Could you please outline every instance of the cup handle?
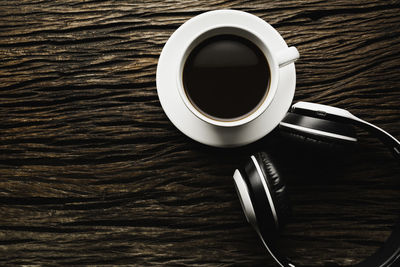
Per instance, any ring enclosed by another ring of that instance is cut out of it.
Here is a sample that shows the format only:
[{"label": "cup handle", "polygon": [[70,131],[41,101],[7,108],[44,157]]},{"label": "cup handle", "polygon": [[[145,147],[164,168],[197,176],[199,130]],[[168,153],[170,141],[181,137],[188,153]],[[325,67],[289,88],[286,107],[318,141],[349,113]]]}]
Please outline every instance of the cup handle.
[{"label": "cup handle", "polygon": [[295,48],[297,47],[289,47],[285,49],[278,52],[277,57],[279,68],[283,67],[296,61],[300,56],[298,50]]}]

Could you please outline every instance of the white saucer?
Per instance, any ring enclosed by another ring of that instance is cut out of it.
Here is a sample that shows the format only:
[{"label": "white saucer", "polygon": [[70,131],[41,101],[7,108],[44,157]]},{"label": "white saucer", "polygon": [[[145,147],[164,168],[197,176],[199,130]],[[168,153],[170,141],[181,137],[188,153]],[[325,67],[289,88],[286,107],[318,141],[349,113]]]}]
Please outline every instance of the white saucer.
[{"label": "white saucer", "polygon": [[277,31],[270,25],[263,20],[253,15],[244,12],[231,10],[219,10],[204,13],[193,18],[181,25],[171,36],[165,45],[160,56],[157,68],[156,80],[158,95],[163,109],[170,120],[179,130],[189,137],[201,143],[212,146],[219,147],[233,147],[245,145],[260,139],[274,129],[284,117],[290,106],[295,92],[296,76],[294,63],[288,65],[279,69],[279,84],[274,98],[265,111],[255,119],[244,125],[236,127],[225,127],[210,125],[196,116],[187,108],[180,95],[177,86],[177,71],[180,63],[179,56],[181,51],[186,48],[186,40],[192,40],[197,33],[203,29],[218,25],[235,24],[239,27],[244,24],[252,28],[253,32],[258,33],[268,44],[273,54],[288,47],[286,43]]}]

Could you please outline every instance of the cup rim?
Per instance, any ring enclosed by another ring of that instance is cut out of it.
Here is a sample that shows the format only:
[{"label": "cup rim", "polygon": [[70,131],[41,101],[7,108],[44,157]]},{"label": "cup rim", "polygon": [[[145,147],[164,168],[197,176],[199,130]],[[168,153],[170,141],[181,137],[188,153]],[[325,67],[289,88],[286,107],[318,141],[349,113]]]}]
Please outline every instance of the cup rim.
[{"label": "cup rim", "polygon": [[[221,127],[235,127],[247,124],[261,115],[269,106],[274,98],[278,86],[279,74],[279,66],[268,45],[258,34],[253,31],[246,25],[242,25],[222,23],[220,24],[211,26],[206,28],[187,41],[180,55],[179,66],[177,72],[177,85],[179,94],[186,107],[198,118],[210,124]],[[222,29],[227,28],[235,29],[246,32],[254,37],[253,39],[248,39],[252,42],[261,50],[266,58],[270,72],[270,79],[266,94],[263,98],[263,103],[256,109],[244,117],[233,120],[218,120],[207,116],[196,108],[191,102],[188,97],[183,86],[182,75],[183,70],[187,57],[194,47],[191,47],[194,42],[203,36],[208,32],[219,29]],[[254,39],[262,45],[262,47],[255,42]]]}]

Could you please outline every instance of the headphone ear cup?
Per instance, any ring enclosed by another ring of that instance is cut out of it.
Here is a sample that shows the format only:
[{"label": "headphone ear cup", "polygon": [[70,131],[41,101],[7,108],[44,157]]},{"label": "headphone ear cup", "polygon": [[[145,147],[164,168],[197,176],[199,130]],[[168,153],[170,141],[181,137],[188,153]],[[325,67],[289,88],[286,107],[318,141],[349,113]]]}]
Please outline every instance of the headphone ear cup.
[{"label": "headphone ear cup", "polygon": [[357,142],[355,130],[352,125],[330,121],[325,119],[316,118],[292,112],[288,112],[284,119],[282,121],[279,126],[280,134],[285,137],[298,143],[314,148],[331,149],[340,151],[345,149],[349,144],[353,144]]},{"label": "headphone ear cup", "polygon": [[287,140],[293,141],[295,143],[300,145],[301,146],[314,148],[326,150],[343,150],[345,146],[343,143],[339,143],[318,138],[317,136],[309,135],[300,132],[294,131],[289,130],[284,128],[279,128],[281,129],[280,134],[283,137]]},{"label": "headphone ear cup", "polygon": [[289,202],[288,195],[285,182],[281,174],[278,170],[277,166],[273,162],[272,157],[265,152],[258,152],[255,156],[260,163],[261,171],[262,171],[271,191],[271,195],[274,202],[277,214],[280,227],[282,227],[288,222],[291,215],[291,207]]},{"label": "headphone ear cup", "polygon": [[255,214],[260,231],[271,236],[275,236],[288,220],[290,212],[289,204],[287,196],[285,184],[270,156],[264,152],[254,154],[244,167],[244,176],[249,189],[250,196],[254,209]]}]

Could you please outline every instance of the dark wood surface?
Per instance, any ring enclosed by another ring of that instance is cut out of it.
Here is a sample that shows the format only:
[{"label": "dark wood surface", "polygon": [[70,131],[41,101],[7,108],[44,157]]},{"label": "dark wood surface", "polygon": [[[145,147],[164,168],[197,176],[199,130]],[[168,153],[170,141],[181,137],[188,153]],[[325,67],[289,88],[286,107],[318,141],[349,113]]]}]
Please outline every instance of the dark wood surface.
[{"label": "dark wood surface", "polygon": [[158,1],[94,1],[0,1],[0,265],[42,264],[47,265],[63,264],[161,266],[275,266],[243,216],[231,176],[235,167],[254,151],[267,149],[276,154],[284,170],[293,206],[293,221],[283,230],[280,246],[294,261],[310,266],[321,266],[326,263],[353,264],[374,252],[387,237],[399,213],[399,168],[378,142],[361,132],[359,146],[347,149],[339,155],[307,147],[314,157],[302,155],[298,146],[292,146],[276,132],[256,143],[240,149],[215,149],[194,142],[178,131],[165,116],[156,93],[155,74],[158,57],[169,36],[186,20],[205,11],[226,8],[238,9],[257,15],[274,26],[290,45],[296,45],[302,57],[297,63],[297,86],[295,100],[313,101],[345,108],[362,118],[378,125],[400,139],[400,1]]}]

